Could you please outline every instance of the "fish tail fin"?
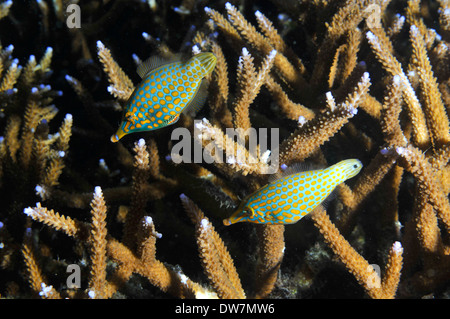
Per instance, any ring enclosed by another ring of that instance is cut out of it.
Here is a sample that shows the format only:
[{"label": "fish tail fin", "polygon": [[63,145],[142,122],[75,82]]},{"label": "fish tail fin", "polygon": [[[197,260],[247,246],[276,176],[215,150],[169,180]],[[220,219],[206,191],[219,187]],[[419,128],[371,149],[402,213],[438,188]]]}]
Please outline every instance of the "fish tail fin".
[{"label": "fish tail fin", "polygon": [[214,70],[217,60],[217,59],[213,53],[207,52],[197,54],[192,58],[195,59],[200,63],[204,70],[204,76],[210,73]]}]

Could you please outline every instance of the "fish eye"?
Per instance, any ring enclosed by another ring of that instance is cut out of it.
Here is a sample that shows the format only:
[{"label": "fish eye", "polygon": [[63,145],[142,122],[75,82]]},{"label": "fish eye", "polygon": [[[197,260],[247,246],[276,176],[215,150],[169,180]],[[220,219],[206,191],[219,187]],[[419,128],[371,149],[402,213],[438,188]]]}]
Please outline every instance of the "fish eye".
[{"label": "fish eye", "polygon": [[354,169],[358,168],[358,166],[359,165],[355,164],[353,166]]}]

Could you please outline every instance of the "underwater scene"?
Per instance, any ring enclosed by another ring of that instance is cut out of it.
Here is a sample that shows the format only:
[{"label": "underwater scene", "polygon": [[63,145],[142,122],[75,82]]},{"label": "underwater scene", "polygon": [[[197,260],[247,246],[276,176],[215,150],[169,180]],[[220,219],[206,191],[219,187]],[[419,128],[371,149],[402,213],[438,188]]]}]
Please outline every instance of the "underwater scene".
[{"label": "underwater scene", "polygon": [[449,299],[450,295],[450,2],[445,0],[36,0],[0,0],[0,297],[10,299],[332,299]]}]

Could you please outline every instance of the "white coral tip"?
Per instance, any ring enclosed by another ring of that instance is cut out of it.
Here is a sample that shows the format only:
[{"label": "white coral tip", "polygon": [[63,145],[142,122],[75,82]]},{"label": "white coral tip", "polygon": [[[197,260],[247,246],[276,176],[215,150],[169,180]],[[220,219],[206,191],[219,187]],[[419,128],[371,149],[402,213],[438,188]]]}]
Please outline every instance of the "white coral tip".
[{"label": "white coral tip", "polygon": [[209,223],[207,219],[205,218],[204,217],[201,221],[201,227],[205,229],[208,227],[209,227]]},{"label": "white coral tip", "polygon": [[401,80],[401,77],[397,74],[398,75],[394,75],[393,80],[394,85],[399,85]]},{"label": "white coral tip", "polygon": [[151,226],[151,225],[153,222],[152,218],[149,216],[145,216],[144,219],[144,225],[147,227]]},{"label": "white coral tip", "polygon": [[274,59],[277,53],[277,50],[273,49],[275,50],[273,50],[269,53],[269,57],[270,59]]},{"label": "white coral tip", "polygon": [[329,92],[326,92],[326,98],[329,100],[333,99],[333,96],[331,91],[327,91]]},{"label": "white coral tip", "polygon": [[404,147],[396,147],[396,149],[395,149],[397,153],[397,154],[401,155],[405,154],[406,150]]},{"label": "white coral tip", "polygon": [[96,186],[94,190],[94,194],[97,198],[98,197],[102,196],[102,190],[100,186]]},{"label": "white coral tip", "polygon": [[306,122],[306,118],[303,116],[299,116],[298,120],[298,124],[301,126],[303,126]]},{"label": "white coral tip", "polygon": [[30,207],[26,208],[25,208],[23,212],[26,214],[26,215],[32,217],[30,216],[34,215],[34,209]]},{"label": "white coral tip", "polygon": [[363,81],[369,81],[370,80],[370,76],[368,72],[364,72],[363,77]]},{"label": "white coral tip", "polygon": [[377,39],[377,37],[370,31],[369,30],[366,34],[367,39],[370,41],[376,41]]},{"label": "white coral tip", "polygon": [[398,241],[394,242],[394,243],[392,247],[393,251],[397,254],[402,254],[403,250],[403,248],[400,242]]}]

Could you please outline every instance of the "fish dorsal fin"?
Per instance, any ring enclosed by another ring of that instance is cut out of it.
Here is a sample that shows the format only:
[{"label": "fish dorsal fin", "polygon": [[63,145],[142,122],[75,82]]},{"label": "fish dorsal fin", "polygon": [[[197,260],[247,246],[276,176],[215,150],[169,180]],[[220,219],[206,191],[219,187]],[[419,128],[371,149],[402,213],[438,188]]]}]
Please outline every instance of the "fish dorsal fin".
[{"label": "fish dorsal fin", "polygon": [[188,115],[192,117],[194,117],[203,106],[206,101],[208,90],[208,81],[204,79],[203,79],[200,85],[198,90],[196,91],[195,95],[188,104],[183,111],[183,113]]},{"label": "fish dorsal fin", "polygon": [[268,183],[270,183],[280,179],[300,172],[316,170],[322,169],[325,168],[319,165],[308,163],[303,163],[305,162],[299,163],[298,162],[292,164],[286,168],[285,169],[281,169],[276,173],[271,175],[268,180]]},{"label": "fish dorsal fin", "polygon": [[146,75],[156,69],[168,64],[181,61],[181,56],[180,54],[176,54],[169,58],[164,58],[156,55],[150,57],[139,65],[137,68],[137,72],[139,76],[143,79],[144,79]]}]

